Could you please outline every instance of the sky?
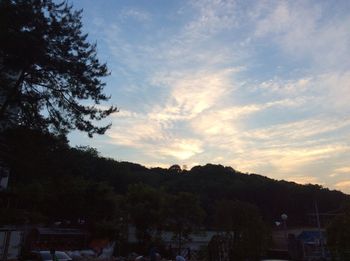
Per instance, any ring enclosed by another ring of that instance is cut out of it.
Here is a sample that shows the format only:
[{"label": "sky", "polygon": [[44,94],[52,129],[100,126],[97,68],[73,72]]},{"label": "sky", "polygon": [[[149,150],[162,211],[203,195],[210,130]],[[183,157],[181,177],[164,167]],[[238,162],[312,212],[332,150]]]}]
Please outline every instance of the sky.
[{"label": "sky", "polygon": [[173,0],[123,0],[117,1],[73,0],[74,7],[83,10],[84,32],[89,33],[89,41],[96,42],[100,60],[107,63],[112,74],[106,79],[105,93],[112,95],[111,101],[101,106],[116,105],[120,111],[107,119],[113,124],[104,136],[97,135],[91,140],[85,133],[73,132],[69,137],[72,146],[87,145],[97,148],[101,155],[123,161],[139,163],[148,167],[168,167],[174,164],[185,165],[189,168],[210,163],[230,166],[245,173],[257,173],[276,179],[283,179],[303,184],[314,183],[350,194],[350,1],[295,0],[291,1],[211,0],[189,1]]}]

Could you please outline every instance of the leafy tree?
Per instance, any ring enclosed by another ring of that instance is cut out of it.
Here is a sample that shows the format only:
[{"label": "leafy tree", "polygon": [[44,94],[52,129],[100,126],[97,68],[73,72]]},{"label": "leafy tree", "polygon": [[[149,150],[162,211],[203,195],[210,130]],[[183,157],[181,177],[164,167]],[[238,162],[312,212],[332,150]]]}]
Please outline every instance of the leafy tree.
[{"label": "leafy tree", "polygon": [[87,34],[83,34],[81,21],[82,11],[74,11],[72,7],[65,2],[60,3],[50,0],[2,0],[0,6],[0,122],[3,127],[5,123],[13,122],[17,125],[24,125],[33,128],[45,129],[64,134],[73,129],[77,129],[87,132],[89,136],[96,134],[103,134],[110,125],[102,126],[96,126],[95,121],[101,120],[117,110],[114,106],[104,109],[98,105],[102,101],[108,101],[109,97],[103,93],[105,84],[101,79],[109,74],[106,64],[101,63],[97,57],[96,44],[90,44],[87,40]]},{"label": "leafy tree", "polygon": [[[36,185],[36,183],[29,184],[29,187],[37,188],[37,191],[25,189],[25,186],[18,186],[20,190],[18,194],[22,200],[22,206],[30,210],[33,205],[35,211],[37,209],[47,217],[49,222],[67,220],[76,225],[79,219],[84,220],[86,225],[93,225],[96,223],[113,221],[117,211],[117,198],[110,186],[104,183],[98,182],[92,182],[78,176],[64,175],[60,177],[49,178],[47,182],[41,180],[41,186]],[[23,206],[25,203],[29,203],[28,206]]]},{"label": "leafy tree", "polygon": [[128,191],[126,195],[126,206],[127,210],[131,223],[135,226],[138,239],[141,244],[149,243],[154,232],[160,231],[163,219],[163,214],[162,210],[163,206],[163,196],[162,191],[140,183],[140,184],[129,185]]},{"label": "leafy tree", "polygon": [[103,221],[109,221],[114,219],[117,213],[117,203],[118,198],[115,194],[112,187],[108,184],[104,182],[90,182],[89,186],[85,192],[85,210],[87,213],[87,217],[92,221],[96,223]]},{"label": "leafy tree", "polygon": [[181,192],[176,195],[169,195],[166,202],[166,208],[165,206],[167,228],[172,231],[178,246],[179,254],[184,243],[185,242],[190,240],[190,234],[196,231],[199,227],[204,217],[204,212],[200,205],[198,198],[193,194],[185,192]]},{"label": "leafy tree", "polygon": [[334,259],[337,260],[350,260],[350,210],[348,207],[344,213],[339,215],[335,217],[327,228],[327,244],[331,252]]},{"label": "leafy tree", "polygon": [[246,260],[246,258],[258,258],[266,245],[267,233],[267,229],[260,216],[258,210],[255,206],[244,202],[229,200],[221,200],[216,204],[215,219],[216,228],[220,231],[225,232],[222,236],[224,242],[228,243],[229,249],[227,248],[228,260]]},{"label": "leafy tree", "polygon": [[56,136],[49,133],[44,133],[38,130],[32,130],[21,127],[14,129],[8,129],[2,133],[2,137],[6,140],[7,150],[3,157],[4,160],[11,170],[11,173],[9,183],[10,186],[20,183],[20,184],[32,182],[38,179],[47,178],[55,176],[59,176],[68,172],[64,166],[68,161],[70,150],[67,139],[61,136]]},{"label": "leafy tree", "polygon": [[180,166],[176,164],[174,165],[173,165],[169,167],[169,171],[173,174],[178,174],[182,172],[182,170]]}]

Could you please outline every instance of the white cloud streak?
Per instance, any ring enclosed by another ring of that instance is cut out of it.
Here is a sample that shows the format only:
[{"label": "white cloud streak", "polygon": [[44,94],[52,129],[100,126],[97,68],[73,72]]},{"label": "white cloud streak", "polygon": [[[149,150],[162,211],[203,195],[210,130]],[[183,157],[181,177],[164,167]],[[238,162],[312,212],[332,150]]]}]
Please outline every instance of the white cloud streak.
[{"label": "white cloud streak", "polygon": [[349,62],[347,58],[349,54],[348,46],[350,45],[350,32],[348,29],[350,25],[350,18],[338,17],[336,15],[329,19],[325,19],[328,7],[326,2],[321,2],[317,5],[308,1],[278,1],[276,2],[266,2],[268,7],[260,5],[257,11],[257,15],[255,36],[269,38],[276,42],[286,51],[292,55],[304,59],[309,56],[315,63],[324,68],[349,66]]}]

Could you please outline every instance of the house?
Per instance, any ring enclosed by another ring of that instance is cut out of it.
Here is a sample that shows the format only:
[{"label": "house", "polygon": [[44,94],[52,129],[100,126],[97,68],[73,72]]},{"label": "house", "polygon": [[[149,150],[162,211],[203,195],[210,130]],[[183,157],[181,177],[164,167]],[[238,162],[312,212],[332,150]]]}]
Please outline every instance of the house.
[{"label": "house", "polygon": [[322,257],[328,259],[326,260],[330,260],[330,253],[327,248],[327,241],[326,234],[325,230],[305,230],[300,233],[296,238],[298,242],[300,242],[301,251],[303,260],[313,260],[316,258],[320,258]]},{"label": "house", "polygon": [[[300,228],[277,229],[272,232],[272,244],[268,252],[274,254],[269,257],[282,258],[282,253],[285,257],[283,258],[289,258],[293,260],[304,260],[306,261],[320,258],[323,257],[327,260],[330,258],[330,254],[327,248],[327,242],[325,229],[318,230],[317,228],[307,227]],[[276,254],[274,253],[278,253],[278,257]]]}]

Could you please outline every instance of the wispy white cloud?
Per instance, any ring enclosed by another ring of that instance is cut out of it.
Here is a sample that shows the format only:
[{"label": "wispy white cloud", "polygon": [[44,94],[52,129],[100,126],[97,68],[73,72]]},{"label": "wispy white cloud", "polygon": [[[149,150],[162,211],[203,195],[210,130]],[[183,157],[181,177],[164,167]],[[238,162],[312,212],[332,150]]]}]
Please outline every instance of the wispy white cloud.
[{"label": "wispy white cloud", "polygon": [[[310,174],[315,165],[323,165],[326,161],[329,164],[345,153],[350,153],[350,146],[342,144],[341,142],[334,142],[327,144],[320,145],[318,142],[306,142],[297,144],[292,142],[281,141],[276,137],[275,142],[263,143],[250,142],[250,140],[240,140],[243,146],[241,151],[232,150],[230,154],[234,160],[228,161],[233,165],[246,172],[252,172],[266,174],[273,174],[275,178],[285,178],[303,174],[306,172]],[[271,140],[273,140],[275,136],[271,136]],[[316,173],[319,175],[322,173]]]},{"label": "wispy white cloud", "polygon": [[333,172],[328,176],[332,178],[339,176],[347,175],[350,174],[350,166],[346,166],[344,167],[339,167],[333,170]]},{"label": "wispy white cloud", "polygon": [[301,184],[317,184],[322,185],[317,177],[313,176],[306,176],[294,175],[294,176],[287,178],[286,179],[286,180]]},{"label": "wispy white cloud", "polygon": [[198,13],[197,18],[185,25],[184,32],[185,37],[193,39],[204,38],[208,38],[213,35],[225,29],[228,29],[238,25],[237,24],[235,13],[237,13],[236,6],[236,1],[232,0],[223,1],[219,0],[211,1],[190,1],[194,8]]},{"label": "wispy white cloud", "polygon": [[332,111],[335,111],[339,113],[343,112],[348,115],[348,113],[350,110],[349,106],[348,106],[350,98],[350,66],[349,70],[340,72],[333,72],[320,75],[318,79],[317,84],[322,88],[323,92],[323,107],[325,107]]},{"label": "wispy white cloud", "polygon": [[172,75],[154,80],[159,84],[167,85],[171,90],[167,99],[164,104],[155,105],[151,111],[141,114],[129,111],[122,111],[121,119],[117,123],[118,117],[116,117],[116,124],[108,134],[115,143],[136,148],[147,147],[149,151],[156,151],[160,157],[168,155],[175,157],[181,160],[202,152],[202,146],[200,141],[192,138],[186,138],[176,137],[177,134],[173,132],[174,126],[178,121],[189,121],[195,118],[200,114],[216,105],[231,85],[227,80],[227,75],[237,70],[229,69],[218,73],[210,74],[209,72],[203,73],[199,72],[191,75],[183,75],[180,77]]},{"label": "wispy white cloud", "polygon": [[335,187],[340,190],[347,191],[347,193],[350,189],[350,180],[343,180],[345,181],[341,181],[335,184]]},{"label": "wispy white cloud", "polygon": [[322,119],[309,119],[295,122],[291,122],[280,124],[274,125],[270,127],[264,128],[259,128],[258,130],[254,130],[246,134],[248,138],[268,141],[269,140],[274,140],[291,142],[295,142],[299,141],[304,142],[308,138],[338,130],[344,127],[350,126],[350,120],[320,118]]},{"label": "wispy white cloud", "polygon": [[342,167],[335,169],[335,172],[340,173],[350,173],[350,166],[346,167]]},{"label": "wispy white cloud", "polygon": [[146,117],[140,117],[130,121],[130,119],[119,127],[114,127],[108,134],[112,142],[116,144],[142,150],[144,154],[159,160],[168,157],[178,160],[186,160],[203,151],[203,145],[201,140],[190,138],[186,138],[176,135],[169,130],[169,126],[167,126],[161,122],[155,122]]},{"label": "wispy white cloud", "polygon": [[350,17],[340,16],[326,17],[329,15],[328,10],[331,6],[331,3],[321,2],[317,5],[309,1],[280,1],[276,2],[266,2],[265,6],[260,5],[258,10],[256,10],[256,27],[255,36],[268,38],[277,43],[286,51],[295,57],[303,59],[310,57],[319,66],[324,68],[348,66],[348,47],[350,43],[350,33],[348,29],[350,25]]},{"label": "wispy white cloud", "polygon": [[178,160],[186,160],[199,153],[203,153],[203,142],[197,139],[172,139],[170,144],[167,144],[167,146],[156,148],[156,151],[160,154],[158,155],[167,156],[171,156],[177,159]]},{"label": "wispy white cloud", "polygon": [[282,95],[285,96],[292,96],[292,97],[301,95],[308,91],[311,83],[312,83],[312,79],[313,78],[309,77],[307,78],[303,78],[295,80],[282,80],[277,78],[262,82],[254,88],[259,89],[265,92]]},{"label": "wispy white cloud", "polygon": [[180,114],[186,115],[188,118],[192,118],[202,112],[210,108],[220,102],[221,98],[234,88],[230,80],[230,76],[239,71],[241,68],[229,68],[227,69],[219,70],[214,72],[208,71],[199,71],[182,73],[178,73],[159,78],[153,81],[161,85],[166,85],[171,91],[170,96],[166,102],[167,106],[173,107],[173,111],[176,108]]},{"label": "wispy white cloud", "polygon": [[141,22],[145,22],[150,20],[151,18],[151,14],[148,12],[142,9],[138,8],[134,8],[128,7],[130,8],[123,8],[119,14],[119,17],[123,20],[130,18],[135,19]]}]

